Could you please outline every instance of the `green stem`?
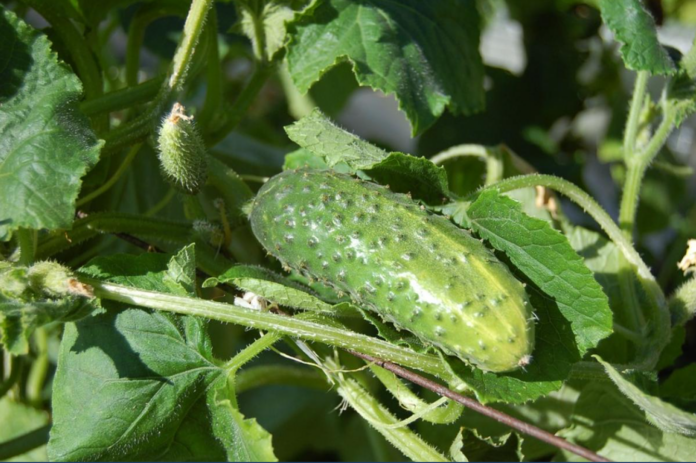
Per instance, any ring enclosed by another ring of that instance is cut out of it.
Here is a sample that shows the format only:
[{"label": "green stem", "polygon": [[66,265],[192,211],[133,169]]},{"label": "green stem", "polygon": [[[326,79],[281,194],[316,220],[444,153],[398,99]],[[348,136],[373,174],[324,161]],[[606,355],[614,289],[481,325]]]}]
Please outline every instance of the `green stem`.
[{"label": "green stem", "polygon": [[4,354],[10,356],[9,361],[7,365],[9,369],[9,374],[6,378],[0,385],[0,398],[4,397],[17,382],[21,376],[23,367],[23,363],[21,359],[8,353]]},{"label": "green stem", "polygon": [[27,266],[30,265],[35,261],[37,235],[35,230],[20,228],[15,232],[18,245],[20,250],[20,254],[18,264]]},{"label": "green stem", "polygon": [[280,334],[316,342],[320,342],[339,347],[365,353],[409,367],[448,379],[449,375],[439,359],[433,355],[417,353],[405,348],[361,334],[311,321],[302,320],[301,316],[289,317],[243,308],[228,304],[143,290],[81,277],[85,283],[92,285],[97,297],[159,310],[202,317],[268,331],[273,331]]},{"label": "green stem", "polygon": [[170,6],[158,6],[144,5],[134,15],[129,26],[126,49],[125,60],[125,78],[127,86],[131,87],[138,84],[138,75],[140,68],[140,54],[144,40],[146,29],[153,21],[161,17],[172,15],[178,15],[181,9]]},{"label": "green stem", "polygon": [[326,391],[330,386],[326,379],[326,377],[317,370],[304,367],[299,367],[287,365],[265,365],[246,368],[237,374],[235,382],[236,392],[240,394],[246,391],[256,388],[271,385],[283,385],[300,387]]},{"label": "green stem", "polygon": [[439,165],[451,160],[463,157],[474,157],[484,161],[486,164],[486,178],[485,185],[487,186],[500,181],[503,177],[504,164],[497,148],[488,148],[482,145],[470,144],[462,144],[450,148],[445,151],[439,153],[430,159],[434,164]]},{"label": "green stem", "polygon": [[34,339],[36,343],[37,352],[37,356],[31,366],[27,380],[26,393],[29,403],[36,407],[40,407],[42,400],[42,394],[49,367],[48,346],[48,334],[44,328],[38,328],[34,334]]},{"label": "green stem", "polygon": [[0,443],[0,461],[6,461],[14,457],[22,455],[36,448],[46,445],[49,439],[49,432],[51,428],[51,425],[46,425],[10,440]]},{"label": "green stem", "polygon": [[127,87],[107,93],[93,99],[85,100],[80,106],[81,111],[89,116],[104,113],[122,110],[150,101],[156,96],[163,83],[165,76],[161,75],[148,80],[139,84]]},{"label": "green stem", "polygon": [[202,31],[207,13],[214,0],[193,0],[190,7],[186,20],[183,33],[167,76],[164,81],[155,100],[149,109],[141,115],[111,131],[104,138],[106,142],[101,154],[107,156],[119,151],[133,144],[144,141],[154,129],[159,115],[167,101],[174,93],[182,88],[185,82],[194,52]]},{"label": "green stem", "polygon": [[121,177],[125,173],[138,152],[142,146],[142,144],[137,144],[132,147],[121,164],[111,178],[97,189],[80,199],[76,203],[76,207],[81,207],[109,190]]},{"label": "green stem", "polygon": [[207,50],[206,75],[206,94],[203,106],[197,118],[199,126],[204,127],[208,127],[218,110],[222,99],[222,85],[223,79],[219,53],[218,38],[218,26],[216,10],[212,8],[209,14],[208,24],[206,29],[208,45],[206,49]]},{"label": "green stem", "polygon": [[208,12],[213,4],[213,0],[193,0],[184,25],[183,34],[173,59],[172,66],[167,80],[163,89],[163,94],[161,99],[165,99],[172,93],[181,89],[185,81],[191,60],[196,46],[199,40]]},{"label": "green stem", "polygon": [[346,402],[362,417],[368,422],[393,445],[407,457],[414,461],[425,461],[431,462],[450,461],[438,452],[407,427],[392,427],[400,421],[390,413],[381,403],[354,380],[340,374],[335,376],[339,384],[337,391]]},{"label": "green stem", "polygon": [[206,137],[206,144],[211,147],[224,139],[226,135],[233,131],[242,119],[264,85],[275,69],[273,63],[267,64],[258,64],[250,79],[225,116],[225,121],[222,126],[210,135]]},{"label": "green stem", "polygon": [[37,258],[44,259],[73,246],[103,233],[125,233],[183,244],[190,243],[191,224],[156,218],[150,218],[139,215],[113,212],[91,214],[87,217],[75,221],[71,231],[51,236],[39,244],[37,251]]},{"label": "green stem", "polygon": [[271,347],[283,337],[276,333],[266,333],[260,338],[248,345],[225,364],[221,367],[226,371],[233,374],[245,364],[249,362],[266,350]]},{"label": "green stem", "polygon": [[632,235],[642,180],[647,169],[650,164],[665,144],[674,127],[676,115],[676,111],[668,106],[665,111],[663,118],[655,133],[650,140],[643,151],[634,155],[626,160],[627,171],[627,175],[624,186],[619,216],[619,221],[622,228],[629,237]]},{"label": "green stem", "polygon": [[644,103],[647,84],[650,74],[646,71],[639,71],[636,77],[632,99],[630,106],[629,113],[624,134],[623,146],[624,152],[624,158],[627,162],[634,154],[636,141],[640,123],[640,117]]}]

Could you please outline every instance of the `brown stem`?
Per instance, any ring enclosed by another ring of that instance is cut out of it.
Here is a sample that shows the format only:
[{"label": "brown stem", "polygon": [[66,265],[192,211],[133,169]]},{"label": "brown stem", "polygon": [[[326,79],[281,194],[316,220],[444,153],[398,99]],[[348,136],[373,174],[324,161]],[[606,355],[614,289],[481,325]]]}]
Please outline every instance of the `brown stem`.
[{"label": "brown stem", "polygon": [[583,447],[579,446],[523,421],[517,419],[498,410],[488,407],[473,399],[457,393],[437,383],[393,363],[375,358],[369,355],[353,351],[348,351],[353,355],[373,363],[399,376],[434,392],[442,396],[446,397],[512,428],[522,433],[540,440],[558,448],[566,450],[591,461],[598,462],[607,462],[611,461]]}]

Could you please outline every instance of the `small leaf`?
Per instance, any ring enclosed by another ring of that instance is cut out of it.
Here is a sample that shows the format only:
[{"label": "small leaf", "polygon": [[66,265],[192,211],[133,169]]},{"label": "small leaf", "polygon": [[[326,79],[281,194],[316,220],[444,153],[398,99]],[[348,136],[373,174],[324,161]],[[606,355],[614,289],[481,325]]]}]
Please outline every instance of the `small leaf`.
[{"label": "small leaf", "polygon": [[404,193],[410,192],[414,198],[420,199],[427,203],[440,205],[449,193],[448,186],[447,174],[444,168],[435,165],[430,161],[424,158],[416,157],[394,151],[382,161],[368,168],[364,172],[372,179],[384,185],[389,185],[393,191]]},{"label": "small leaf", "polygon": [[307,310],[326,312],[333,312],[332,306],[311,294],[309,290],[283,277],[261,267],[237,265],[232,267],[220,276],[208,279],[203,283],[203,287],[213,287],[222,283],[231,283],[244,290],[252,292],[280,305]]},{"label": "small leaf", "polygon": [[677,75],[672,78],[668,84],[667,91],[667,100],[676,113],[676,118],[675,122],[676,126],[680,126],[685,119],[696,111],[696,39],[691,47],[690,51],[682,57],[679,63],[679,70]]},{"label": "small leaf", "polygon": [[404,0],[397,2],[385,0],[372,0],[357,2],[346,0],[327,0],[297,20],[291,28],[292,38],[288,46],[289,70],[299,90],[304,93],[329,69],[344,61],[350,62],[358,83],[395,95],[411,124],[414,135],[421,133],[435,122],[447,106],[454,114],[469,114],[482,110],[484,106],[483,67],[479,51],[479,17],[474,0],[446,0],[434,1]]},{"label": "small leaf", "polygon": [[674,63],[664,47],[659,43],[654,19],[644,7],[641,0],[600,0],[600,7],[603,20],[619,41],[623,44],[620,49],[622,57],[627,68],[637,71],[648,71],[652,74],[660,74],[664,75],[673,74],[676,69]]},{"label": "small leaf", "polygon": [[234,394],[234,390],[228,390],[226,378],[222,377],[210,388],[207,394],[208,407],[212,411],[211,415],[213,431],[216,436],[224,445],[226,449],[226,461],[239,462],[278,461],[273,451],[271,435],[257,423],[256,419],[246,419],[239,410],[235,400],[230,399]]},{"label": "small leaf", "polygon": [[449,450],[452,461],[457,462],[467,462],[469,461],[464,454],[462,450],[463,448],[463,429],[460,429],[456,437],[452,443]]},{"label": "small leaf", "polygon": [[75,214],[75,200],[80,189],[80,178],[97,162],[101,145],[92,132],[88,121],[77,109],[82,93],[82,84],[66,65],[59,63],[46,37],[33,29],[10,12],[2,9],[0,16],[0,62],[0,79],[3,83],[0,93],[0,194],[0,239],[9,232],[20,227],[32,229],[47,229],[70,228]]},{"label": "small leaf", "polygon": [[618,371],[610,364],[602,360],[599,356],[594,356],[604,367],[608,375],[621,392],[625,395],[644,411],[648,420],[663,431],[681,434],[692,437],[696,436],[696,414],[686,412],[662,400],[643,391],[627,377]]},{"label": "small leaf", "polygon": [[388,157],[388,153],[381,149],[336,126],[316,108],[310,115],[285,128],[289,138],[300,146],[319,156],[325,160],[329,167],[333,167],[338,164],[345,163],[354,170],[367,169],[379,163]]},{"label": "small leaf", "polygon": [[522,212],[518,203],[493,191],[483,191],[467,212],[472,228],[495,248],[506,253],[517,268],[521,271],[542,290],[557,301],[562,314],[569,320],[580,351],[582,355],[612,333],[612,316],[607,297],[582,259],[572,248],[565,237],[544,221],[530,217]]}]

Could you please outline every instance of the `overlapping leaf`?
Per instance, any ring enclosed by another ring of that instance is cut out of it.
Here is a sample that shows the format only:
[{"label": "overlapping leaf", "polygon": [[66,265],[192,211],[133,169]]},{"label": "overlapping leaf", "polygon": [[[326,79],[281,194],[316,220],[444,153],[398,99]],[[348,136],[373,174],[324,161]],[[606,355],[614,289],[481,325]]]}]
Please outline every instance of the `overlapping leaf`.
[{"label": "overlapping leaf", "polygon": [[570,322],[581,355],[612,333],[612,313],[609,307],[608,299],[590,271],[562,234],[552,228],[548,222],[528,216],[522,212],[518,203],[489,189],[482,193],[467,211],[468,218],[473,229],[497,249],[506,253],[515,266],[546,293],[555,299],[563,316]]},{"label": "overlapping leaf", "polygon": [[354,2],[347,0],[328,0],[319,4],[311,13],[300,18],[291,29],[292,39],[288,46],[289,70],[299,90],[304,93],[330,68],[343,61],[350,61],[358,83],[395,95],[411,123],[414,134],[419,134],[435,122],[447,106],[455,114],[469,114],[483,109],[484,103],[482,62],[479,53],[479,19],[475,2],[468,0],[441,0],[437,2],[376,0]]}]

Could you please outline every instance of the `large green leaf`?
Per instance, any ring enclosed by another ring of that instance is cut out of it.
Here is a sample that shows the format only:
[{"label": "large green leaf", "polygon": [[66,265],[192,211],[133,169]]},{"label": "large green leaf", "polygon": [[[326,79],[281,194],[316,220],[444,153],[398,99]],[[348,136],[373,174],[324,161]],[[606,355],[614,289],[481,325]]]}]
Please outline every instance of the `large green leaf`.
[{"label": "large green leaf", "polygon": [[482,193],[470,207],[467,212],[471,226],[478,234],[487,240],[497,249],[506,253],[515,266],[546,293],[555,299],[562,314],[570,323],[581,355],[612,333],[612,314],[607,297],[589,269],[585,265],[582,258],[576,253],[562,234],[552,228],[546,221],[530,217],[522,212],[519,203],[490,189]]},{"label": "large green leaf", "polygon": [[[243,458],[237,450],[240,446],[259,450],[256,454],[271,460],[270,437],[262,442],[256,437],[265,432],[252,420],[245,420],[238,410],[231,411],[217,385],[227,377],[213,357],[205,323],[202,319],[147,311],[112,302],[104,302],[105,311],[66,327],[60,351],[53,392],[54,423],[49,444],[49,454],[52,460],[162,460],[167,461],[226,460],[230,454]],[[94,259],[82,272],[90,276],[143,289],[172,293],[190,293],[194,269],[193,248],[187,247],[169,261],[165,255],[145,254],[141,256],[118,255]],[[226,424],[230,419],[240,425],[232,429]]]},{"label": "large green leaf", "polygon": [[75,200],[79,191],[82,177],[97,161],[101,144],[92,132],[86,118],[79,113],[77,106],[82,94],[82,84],[66,65],[59,63],[46,37],[33,29],[8,11],[2,10],[0,17],[0,101],[0,211],[0,239],[10,231],[21,227],[36,229],[70,228],[75,213]]},{"label": "large green leaf", "polygon": [[620,51],[627,68],[638,71],[648,71],[653,74],[672,74],[676,69],[674,63],[665,49],[659,43],[654,19],[645,8],[641,0],[600,0],[600,7],[603,20],[622,44]]},{"label": "large green leaf", "polygon": [[656,397],[645,392],[626,375],[618,371],[610,364],[597,357],[598,361],[603,365],[608,375],[622,393],[630,399],[640,408],[644,411],[648,420],[656,426],[667,432],[677,433],[692,437],[696,437],[696,414],[686,412]]},{"label": "large green leaf", "polygon": [[[666,433],[648,423],[643,412],[611,384],[606,382],[594,382],[585,387],[576,403],[571,426],[558,433],[560,436],[586,447],[613,461],[691,461],[696,453],[696,440],[679,434]],[[566,458],[577,459],[574,455],[566,454]]]},{"label": "large green leaf", "polygon": [[447,107],[456,114],[469,114],[483,109],[484,102],[482,61],[479,52],[479,18],[474,0],[443,0],[433,1],[405,0],[397,2],[392,0],[367,0],[358,2],[347,0],[326,0],[309,13],[302,16],[291,29],[292,38],[288,46],[289,70],[299,90],[304,93],[330,68],[343,61],[350,62],[358,82],[389,94],[394,94],[411,123],[414,134],[419,134],[434,123]]}]

